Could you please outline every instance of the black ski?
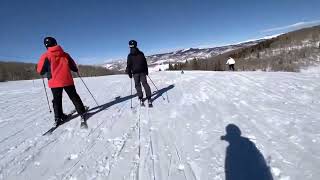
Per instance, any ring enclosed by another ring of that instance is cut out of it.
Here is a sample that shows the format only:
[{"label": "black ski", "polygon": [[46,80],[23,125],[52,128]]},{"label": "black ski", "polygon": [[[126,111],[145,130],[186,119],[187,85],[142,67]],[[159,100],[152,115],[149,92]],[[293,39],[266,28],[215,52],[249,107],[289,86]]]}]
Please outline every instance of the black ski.
[{"label": "black ski", "polygon": [[[66,118],[60,123],[58,125],[51,128],[43,134],[43,136],[47,135],[51,135],[58,127],[71,120],[77,116],[75,115],[73,115],[77,112],[75,109],[71,111],[67,114],[67,118]],[[86,111],[90,110],[89,109],[89,107],[87,106],[85,106]],[[86,125],[86,121],[84,126],[83,124],[84,127],[89,127]]]},{"label": "black ski", "polygon": [[51,128],[46,132],[41,136],[51,135],[52,133],[58,126],[56,126]]},{"label": "black ski", "polygon": [[51,135],[53,131],[57,129],[59,126],[72,119],[73,114],[77,112],[76,111],[75,109],[71,111],[67,114],[67,118],[66,118],[61,122],[55,126],[51,128],[46,132],[42,135],[44,136],[47,135]]}]

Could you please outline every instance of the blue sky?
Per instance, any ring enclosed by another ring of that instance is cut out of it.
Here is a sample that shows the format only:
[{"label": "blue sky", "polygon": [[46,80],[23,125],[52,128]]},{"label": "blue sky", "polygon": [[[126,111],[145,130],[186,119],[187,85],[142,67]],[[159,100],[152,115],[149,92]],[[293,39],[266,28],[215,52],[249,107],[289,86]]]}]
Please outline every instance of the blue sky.
[{"label": "blue sky", "polygon": [[194,47],[218,46],[285,32],[307,26],[320,24],[320,0],[314,0],[214,0],[92,0],[30,0],[26,1],[20,0],[0,0],[0,60],[13,60],[29,62],[37,62],[39,57],[45,50],[42,39],[47,36],[54,36],[65,50],[71,54],[78,63],[87,64],[97,64],[111,59],[126,58],[128,51],[127,41],[134,38],[138,41],[140,49],[147,54],[166,52],[171,50]]}]

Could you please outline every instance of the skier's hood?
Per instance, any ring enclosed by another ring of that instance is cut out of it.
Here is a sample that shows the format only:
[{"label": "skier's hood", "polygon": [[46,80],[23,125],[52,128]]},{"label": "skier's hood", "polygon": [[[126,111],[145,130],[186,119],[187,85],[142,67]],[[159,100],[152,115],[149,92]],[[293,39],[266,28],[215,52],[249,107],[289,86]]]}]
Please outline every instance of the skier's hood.
[{"label": "skier's hood", "polygon": [[223,136],[221,136],[221,140],[232,141],[239,139],[241,136],[241,131],[239,127],[234,124],[229,124],[228,126],[227,124],[226,131],[227,134]]},{"label": "skier's hood", "polygon": [[140,54],[140,50],[138,48],[132,47],[134,48],[130,48],[130,53],[131,55],[135,55]]},{"label": "skier's hood", "polygon": [[56,46],[50,47],[49,46],[47,52],[50,54],[55,56],[59,56],[65,54],[65,53],[61,46],[57,45]]}]

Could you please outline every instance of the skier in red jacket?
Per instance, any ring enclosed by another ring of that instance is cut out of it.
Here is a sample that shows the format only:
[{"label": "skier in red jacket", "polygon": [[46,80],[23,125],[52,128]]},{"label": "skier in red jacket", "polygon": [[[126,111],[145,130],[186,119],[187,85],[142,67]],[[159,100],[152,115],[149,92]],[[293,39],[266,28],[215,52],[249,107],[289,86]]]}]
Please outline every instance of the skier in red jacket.
[{"label": "skier in red jacket", "polygon": [[44,40],[44,44],[47,50],[41,57],[38,63],[37,68],[37,72],[41,75],[47,74],[49,88],[51,88],[53,96],[53,106],[55,118],[55,126],[59,125],[69,117],[63,113],[62,102],[62,95],[64,89],[73,103],[78,113],[81,117],[81,122],[84,122],[86,120],[85,117],[86,111],[84,106],[79,96],[76,91],[71,71],[78,72],[78,69],[76,64],[69,54],[63,51],[63,49],[58,45],[56,40],[52,37],[46,37]]}]

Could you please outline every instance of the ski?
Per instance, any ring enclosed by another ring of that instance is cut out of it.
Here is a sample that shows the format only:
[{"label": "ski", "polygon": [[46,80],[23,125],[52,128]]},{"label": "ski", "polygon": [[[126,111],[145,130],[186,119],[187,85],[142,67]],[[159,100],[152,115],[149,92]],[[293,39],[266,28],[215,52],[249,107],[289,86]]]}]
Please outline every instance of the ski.
[{"label": "ski", "polygon": [[51,128],[46,132],[41,136],[51,135],[52,133],[58,126],[56,126]]},{"label": "ski", "polygon": [[64,120],[55,126],[51,128],[46,132],[42,135],[44,136],[47,135],[51,135],[54,130],[55,130],[60,126],[66,122],[72,119],[73,114],[77,112],[76,111],[75,109],[71,111],[66,115],[66,119],[65,117]]},{"label": "ski", "polygon": [[[43,134],[43,136],[47,135],[51,135],[58,127],[69,121],[75,117],[74,115],[77,111],[74,109],[68,113],[62,122],[61,121],[58,125],[51,128]],[[85,120],[84,124],[81,124],[81,127],[88,128],[86,121]],[[85,110],[88,111],[89,109],[89,107],[87,106],[85,106]]]}]

